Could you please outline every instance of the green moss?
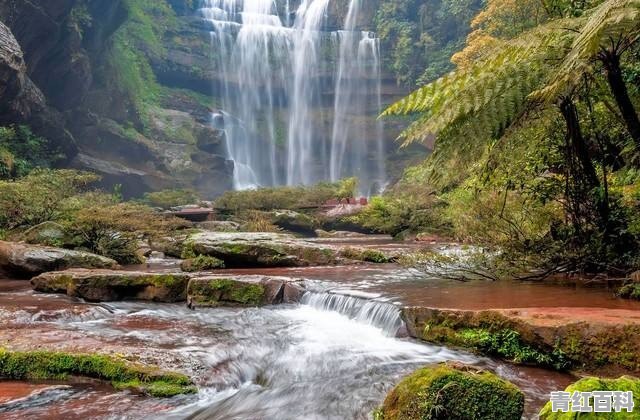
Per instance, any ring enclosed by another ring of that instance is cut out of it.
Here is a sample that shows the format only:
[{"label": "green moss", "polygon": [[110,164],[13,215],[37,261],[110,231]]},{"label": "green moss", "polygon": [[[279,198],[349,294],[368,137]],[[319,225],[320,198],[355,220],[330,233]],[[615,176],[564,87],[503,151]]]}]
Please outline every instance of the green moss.
[{"label": "green moss", "polygon": [[381,409],[376,412],[376,419],[393,420],[429,420],[433,419],[464,420],[473,419],[516,420],[521,418],[524,406],[524,395],[516,386],[488,372],[471,370],[467,371],[442,364],[435,367],[424,368],[403,379],[387,396]]},{"label": "green moss", "polygon": [[428,324],[423,331],[423,338],[428,341],[442,343],[472,349],[480,353],[505,358],[515,363],[530,364],[552,367],[560,370],[568,368],[571,363],[566,354],[560,349],[556,349],[552,352],[542,351],[524,342],[517,331],[507,328],[500,328],[493,330],[486,328],[463,328],[457,329],[447,326],[446,322],[441,324]]},{"label": "green moss", "polygon": [[181,268],[183,271],[192,272],[222,268],[225,266],[223,261],[214,257],[207,256],[203,255],[199,255],[198,257],[192,258],[186,260],[181,263]]},{"label": "green moss", "polygon": [[69,376],[80,376],[108,381],[117,389],[137,389],[149,395],[160,397],[169,397],[180,394],[196,393],[197,389],[186,375],[168,372],[163,372],[153,367],[135,365],[112,356],[92,354],[77,354],[43,351],[15,352],[0,349],[0,378],[19,380],[65,380]]},{"label": "green moss", "polygon": [[387,263],[391,260],[382,252],[377,250],[371,249],[359,249],[348,247],[341,250],[341,255],[345,258],[351,259],[359,261],[369,262],[376,263]]},{"label": "green moss", "polygon": [[[567,387],[565,391],[572,393],[575,391],[587,392],[594,391],[633,391],[635,408],[633,413],[622,412],[618,413],[579,413],[579,420],[613,419],[618,420],[632,420],[638,418],[637,407],[640,407],[640,380],[632,377],[624,376],[617,379],[603,379],[592,377],[584,378]],[[550,401],[543,408],[540,413],[540,420],[572,420],[578,418],[578,413],[573,413],[553,412]]]},{"label": "green moss", "polygon": [[192,304],[206,306],[218,306],[224,303],[229,303],[234,305],[249,306],[258,306],[263,303],[265,292],[263,284],[245,282],[224,278],[220,278],[207,281],[190,281],[188,294]]}]

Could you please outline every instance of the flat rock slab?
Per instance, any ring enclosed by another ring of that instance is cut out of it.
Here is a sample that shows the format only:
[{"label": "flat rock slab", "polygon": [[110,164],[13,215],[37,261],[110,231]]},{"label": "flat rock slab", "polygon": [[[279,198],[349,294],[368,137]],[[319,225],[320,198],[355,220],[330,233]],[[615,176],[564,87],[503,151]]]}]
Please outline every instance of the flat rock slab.
[{"label": "flat rock slab", "polygon": [[160,302],[178,302],[186,300],[186,290],[190,277],[182,273],[157,273],[105,270],[72,269],[64,271],[44,273],[30,280],[35,291],[49,293],[64,293],[69,296],[82,298],[91,301],[146,300]]},{"label": "flat rock slab", "polygon": [[635,310],[598,308],[554,307],[477,310],[440,309],[414,306],[403,308],[402,313],[410,336],[432,342],[447,344],[464,345],[460,338],[470,331],[483,331],[498,335],[507,331],[516,331],[520,342],[545,354],[561,355],[569,361],[574,368],[586,368],[591,371],[598,369],[614,369],[638,374],[640,369],[640,313]]},{"label": "flat rock slab", "polygon": [[[387,260],[385,256],[377,251],[357,248],[322,244],[298,238],[291,235],[275,233],[235,232],[201,232],[193,235],[185,242],[185,246],[195,253],[219,258],[225,262],[226,267],[292,267],[315,266],[342,264],[358,261],[366,261],[377,262],[382,259]],[[372,253],[380,254],[372,257]]]},{"label": "flat rock slab", "polygon": [[111,259],[91,253],[37,245],[0,241],[0,269],[17,276],[24,277],[30,277],[41,273],[58,270],[63,270],[73,268],[89,268],[112,269],[118,268],[117,262]]},{"label": "flat rock slab", "polygon": [[193,277],[188,284],[187,299],[189,307],[244,306],[258,306],[299,302],[305,291],[302,280],[297,280],[286,277],[251,275],[233,275],[229,276],[221,275]]},{"label": "flat rock slab", "polygon": [[131,271],[73,269],[62,271],[45,273],[33,278],[31,282],[34,290],[46,293],[60,293],[94,302],[132,300],[142,300],[160,302],[180,302],[187,301],[190,307],[243,306],[258,306],[299,302],[305,291],[303,281],[286,277],[251,275],[214,275],[203,273],[189,273],[135,272]]}]

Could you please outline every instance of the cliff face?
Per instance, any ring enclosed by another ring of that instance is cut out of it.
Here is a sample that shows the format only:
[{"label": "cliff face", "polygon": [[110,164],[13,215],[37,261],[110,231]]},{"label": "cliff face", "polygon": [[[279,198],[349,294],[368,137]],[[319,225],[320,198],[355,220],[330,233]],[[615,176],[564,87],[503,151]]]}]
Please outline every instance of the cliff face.
[{"label": "cliff face", "polygon": [[[168,188],[195,188],[205,197],[211,197],[232,188],[233,162],[226,160],[225,132],[210,127],[210,116],[215,110],[223,82],[208,37],[209,30],[195,14],[198,2],[194,0],[3,0],[0,4],[0,75],[0,125],[16,123],[29,125],[34,132],[49,141],[52,150],[62,151],[68,159],[65,165],[102,174],[104,187],[110,189],[116,184],[122,184],[124,196],[137,196],[147,191]],[[349,1],[334,1],[329,12],[328,26],[337,28],[344,19]],[[383,102],[390,102],[407,92],[396,87],[394,76],[387,76],[383,82]],[[330,132],[331,127],[326,115],[313,121],[317,133]],[[369,30],[364,25],[372,22],[377,2],[373,2],[362,17],[362,29]],[[391,149],[399,128],[390,123],[386,136]],[[331,92],[327,92],[327,103],[332,103]],[[291,1],[292,11],[298,3]]]},{"label": "cliff face", "polygon": [[[116,51],[119,31],[127,24],[135,26],[133,2],[128,0],[5,0],[0,6],[0,68],[0,124],[27,124],[37,134],[47,139],[52,149],[63,152],[69,159],[63,164],[81,169],[89,169],[102,175],[104,188],[112,188],[114,184],[122,184],[124,196],[134,196],[150,190],[184,187],[196,188],[205,196],[214,196],[231,187],[233,165],[223,157],[223,134],[209,127],[209,109],[186,93],[165,91],[163,86],[151,83],[141,89],[159,91],[153,105],[144,104],[144,116],[135,94],[121,81],[127,76],[120,73],[139,71],[125,61],[118,67]],[[138,61],[147,59],[164,60],[164,54],[152,54],[147,44],[134,45]],[[176,7],[189,2],[174,2]],[[158,68],[167,66],[156,63]]]}]

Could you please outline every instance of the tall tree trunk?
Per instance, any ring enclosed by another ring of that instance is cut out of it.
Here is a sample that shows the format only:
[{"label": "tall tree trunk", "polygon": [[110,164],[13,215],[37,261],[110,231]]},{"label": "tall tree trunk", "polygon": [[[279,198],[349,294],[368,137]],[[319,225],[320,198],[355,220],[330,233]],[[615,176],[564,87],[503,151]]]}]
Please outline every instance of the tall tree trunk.
[{"label": "tall tree trunk", "polygon": [[607,51],[602,53],[600,57],[605,69],[608,82],[613,95],[627,127],[628,131],[638,148],[640,148],[640,120],[633,104],[629,96],[627,88],[623,78],[622,71],[620,64],[620,56],[614,52]]},{"label": "tall tree trunk", "polygon": [[576,106],[571,98],[564,98],[559,106],[567,127],[567,138],[571,152],[575,157],[580,165],[582,174],[574,174],[577,175],[584,175],[588,188],[592,189],[600,185],[595,168],[589,154],[589,150],[582,133],[579,120]]}]

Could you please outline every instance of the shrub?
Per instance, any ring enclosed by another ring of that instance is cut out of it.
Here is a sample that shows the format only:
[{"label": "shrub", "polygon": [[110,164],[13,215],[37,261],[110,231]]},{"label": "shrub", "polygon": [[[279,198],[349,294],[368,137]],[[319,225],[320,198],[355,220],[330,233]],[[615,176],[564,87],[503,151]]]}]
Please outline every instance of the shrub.
[{"label": "shrub", "polygon": [[238,218],[241,222],[241,230],[248,232],[279,232],[280,230],[273,222],[271,215],[261,211],[250,210],[239,213]]},{"label": "shrub", "polygon": [[144,203],[152,207],[157,207],[165,209],[168,209],[179,206],[198,203],[200,199],[195,191],[187,189],[171,189],[155,192],[145,193],[143,199]]},{"label": "shrub", "polygon": [[5,179],[18,178],[26,175],[36,168],[47,168],[60,158],[60,154],[50,151],[48,148],[46,140],[33,134],[28,126],[12,126],[10,127],[0,127],[0,179]]},{"label": "shrub", "polygon": [[189,222],[173,217],[166,217],[143,205],[130,203],[120,203],[107,206],[92,206],[80,209],[71,219],[66,222],[66,228],[75,239],[75,246],[86,248],[95,253],[112,258],[122,264],[139,263],[141,259],[137,252],[139,239],[146,237],[159,237],[173,230],[190,226]]},{"label": "shrub", "polygon": [[12,181],[0,181],[0,228],[11,229],[34,226],[44,222],[58,219],[62,216],[65,201],[77,194],[91,184],[99,179],[98,175],[72,170],[60,170],[36,169],[25,177]]},{"label": "shrub", "polygon": [[228,191],[215,201],[215,207],[224,210],[232,211],[249,210],[297,209],[307,207],[317,207],[332,199],[340,199],[352,197],[357,182],[354,177],[335,183],[320,183],[313,186],[301,187],[291,187],[263,188],[255,190],[237,191]]}]

